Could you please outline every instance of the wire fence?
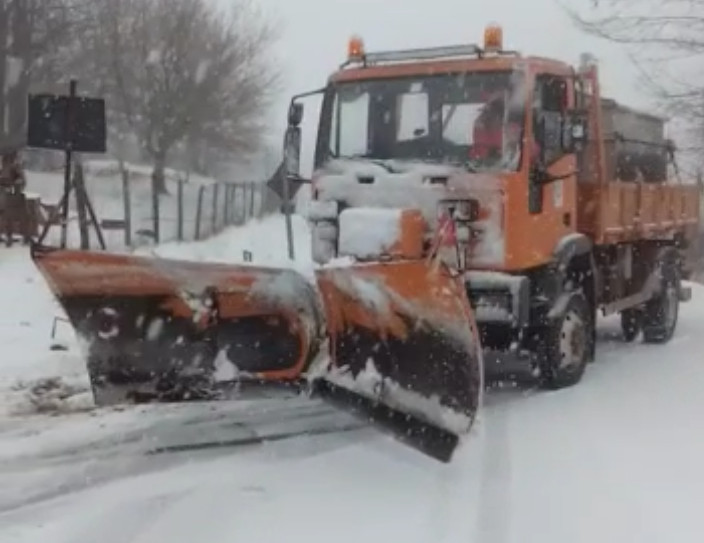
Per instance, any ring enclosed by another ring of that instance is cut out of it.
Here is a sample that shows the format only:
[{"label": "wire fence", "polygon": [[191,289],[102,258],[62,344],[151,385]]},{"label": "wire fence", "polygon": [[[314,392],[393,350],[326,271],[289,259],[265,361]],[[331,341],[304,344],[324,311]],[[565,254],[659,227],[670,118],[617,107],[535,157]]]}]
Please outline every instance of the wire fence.
[{"label": "wire fence", "polygon": [[[86,192],[98,218],[107,247],[111,249],[129,249],[158,243],[201,240],[216,234],[230,226],[241,225],[264,214],[266,183],[255,181],[233,182],[218,182],[203,178],[189,179],[185,177],[169,176],[165,182],[165,191],[154,198],[150,171],[114,170],[112,165],[99,169],[91,165],[85,169],[84,179]],[[34,176],[43,202],[60,200],[62,185],[54,178],[43,180]],[[70,198],[68,236],[69,245],[79,244],[79,215],[74,198]],[[58,223],[49,236],[51,242],[59,243],[59,230]]]},{"label": "wire fence", "polygon": [[115,221],[115,228],[123,230],[125,237],[124,242],[126,246],[140,245],[148,242],[160,243],[172,241],[196,241],[215,235],[229,226],[240,225],[261,215],[262,190],[263,184],[259,182],[219,182],[208,184],[193,184],[181,179],[172,183],[172,190],[155,200],[151,195],[146,199],[139,193],[135,194],[134,185],[128,181],[125,202],[123,223]]}]

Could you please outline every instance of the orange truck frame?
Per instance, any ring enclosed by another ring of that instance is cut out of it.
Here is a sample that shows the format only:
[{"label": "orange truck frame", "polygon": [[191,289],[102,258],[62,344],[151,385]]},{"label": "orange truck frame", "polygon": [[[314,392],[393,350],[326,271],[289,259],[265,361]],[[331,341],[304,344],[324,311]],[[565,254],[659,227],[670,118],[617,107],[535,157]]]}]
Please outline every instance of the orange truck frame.
[{"label": "orange truck frame", "polygon": [[[620,313],[625,340],[634,340],[641,331],[644,342],[661,343],[671,339],[677,323],[679,302],[691,298],[691,291],[680,283],[691,276],[696,258],[700,195],[696,185],[681,183],[674,159],[674,147],[664,136],[664,120],[601,97],[597,67],[585,60],[578,69],[558,60],[524,56],[502,48],[502,28],[490,25],[485,31],[483,48],[467,45],[375,53],[366,51],[360,37],[350,39],[348,61],[331,75],[325,88],[292,98],[285,142],[287,193],[296,182],[311,182],[313,198],[309,214],[316,260],[323,264],[341,256],[342,216],[352,207],[420,208],[428,222],[426,251],[441,221],[451,217],[455,236],[444,244],[444,255],[463,276],[481,334],[485,361],[514,357],[527,362],[546,387],[557,388],[576,384],[595,353],[597,312]],[[322,92],[313,177],[309,181],[299,176],[302,97]],[[500,134],[496,150],[479,149],[481,132],[490,129],[492,115]],[[375,226],[370,224],[368,236],[373,239]]]}]

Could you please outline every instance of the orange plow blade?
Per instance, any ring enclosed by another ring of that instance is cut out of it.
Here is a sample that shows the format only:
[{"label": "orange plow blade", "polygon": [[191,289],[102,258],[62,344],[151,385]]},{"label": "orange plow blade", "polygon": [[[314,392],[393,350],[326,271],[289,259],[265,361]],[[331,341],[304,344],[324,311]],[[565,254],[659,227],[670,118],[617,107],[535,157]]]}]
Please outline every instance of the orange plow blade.
[{"label": "orange plow blade", "polygon": [[434,266],[422,261],[411,261],[354,265],[346,268],[328,268],[317,271],[318,286],[323,297],[330,348],[330,362],[324,372],[325,380],[394,411],[457,436],[469,431],[479,405],[482,387],[482,362],[477,330],[461,279],[453,277],[443,265]]},{"label": "orange plow blade", "polygon": [[[445,266],[419,260],[320,268],[308,279],[294,270],[149,258],[105,253],[33,247],[33,259],[68,316],[84,347],[96,405],[136,401],[176,401],[231,398],[232,383],[312,383],[309,389],[333,401],[341,396],[328,393],[338,390],[351,396],[358,408],[364,401],[400,417],[401,429],[393,433],[409,435],[411,425],[422,433],[437,430],[450,438],[452,450],[461,436],[469,431],[477,411],[482,389],[482,362],[477,330],[461,278],[453,276]],[[370,418],[381,423],[377,412]]]},{"label": "orange plow blade", "polygon": [[317,332],[321,318],[314,287],[301,275],[291,270],[147,258],[104,253],[40,248],[33,251],[34,261],[64,309],[85,348],[88,368],[96,403],[102,405],[132,400],[183,400],[213,398],[222,393],[221,384],[236,381],[296,381],[316,353],[319,345]]}]

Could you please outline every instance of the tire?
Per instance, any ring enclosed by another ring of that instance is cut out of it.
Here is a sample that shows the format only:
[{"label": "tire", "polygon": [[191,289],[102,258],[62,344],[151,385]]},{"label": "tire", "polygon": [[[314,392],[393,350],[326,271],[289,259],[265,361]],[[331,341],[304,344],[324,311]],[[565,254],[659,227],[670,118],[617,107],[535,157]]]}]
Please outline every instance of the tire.
[{"label": "tire", "polygon": [[656,297],[647,302],[645,307],[643,331],[644,342],[654,344],[660,344],[668,342],[673,336],[678,322],[679,306],[680,273],[676,263],[662,263],[662,288]]},{"label": "tire", "polygon": [[539,361],[541,378],[541,384],[543,388],[555,390],[575,385],[581,380],[585,370],[594,353],[594,321],[592,312],[586,298],[581,291],[571,293],[563,315],[545,330]]},{"label": "tire", "polygon": [[642,329],[642,321],[643,323],[642,312],[638,309],[630,308],[621,312],[621,326],[623,337],[626,342],[632,342],[637,338]]}]

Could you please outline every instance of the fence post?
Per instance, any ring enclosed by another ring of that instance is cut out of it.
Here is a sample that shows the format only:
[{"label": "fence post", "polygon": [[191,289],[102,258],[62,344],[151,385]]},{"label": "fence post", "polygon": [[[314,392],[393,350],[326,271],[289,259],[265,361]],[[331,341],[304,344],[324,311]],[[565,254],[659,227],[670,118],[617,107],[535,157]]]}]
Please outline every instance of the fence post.
[{"label": "fence post", "polygon": [[88,224],[85,181],[83,174],[83,166],[80,158],[74,162],[74,167],[72,172],[76,198],[76,203],[79,225],[80,246],[82,250],[88,250],[90,246],[90,242]]},{"label": "fence post", "polygon": [[227,226],[228,224],[229,201],[228,199],[230,191],[230,184],[224,184],[225,192],[223,200],[223,205],[222,218],[223,226]]},{"label": "fence post", "polygon": [[195,236],[195,240],[200,240],[201,230],[201,220],[203,203],[205,190],[205,186],[201,185],[199,188],[197,203],[196,215]]},{"label": "fence post", "polygon": [[179,178],[177,186],[177,235],[178,241],[183,241],[184,215],[183,203],[184,191],[184,180]]},{"label": "fence post", "polygon": [[155,176],[156,175],[153,171],[151,182],[152,193],[151,197],[152,201],[153,229],[155,243],[159,244],[160,240],[160,205],[159,196],[157,188],[157,182]]},{"label": "fence post", "polygon": [[123,201],[125,228],[124,232],[125,246],[127,247],[131,247],[131,235],[132,231],[131,216],[131,198],[129,178],[129,172],[122,161],[120,161],[120,167],[122,182]]},{"label": "fence post", "polygon": [[241,185],[238,183],[234,185],[233,192],[233,223],[240,224],[240,208],[239,204],[241,197]]},{"label": "fence post", "polygon": [[255,187],[254,183],[250,183],[250,207],[249,205],[250,212],[250,218],[254,218],[255,214]]},{"label": "fence post", "polygon": [[230,205],[229,203],[230,210],[229,219],[228,217],[229,224],[235,224],[236,204],[236,193],[237,189],[235,184],[232,183],[229,198]]},{"label": "fence post", "polygon": [[237,184],[237,196],[236,201],[237,217],[236,219],[238,224],[244,224],[246,217],[246,205],[247,197],[246,186],[241,182]]},{"label": "fence post", "polygon": [[212,202],[212,206],[211,229],[211,235],[215,234],[216,230],[217,218],[217,200],[219,189],[219,183],[215,183],[214,186]]}]

